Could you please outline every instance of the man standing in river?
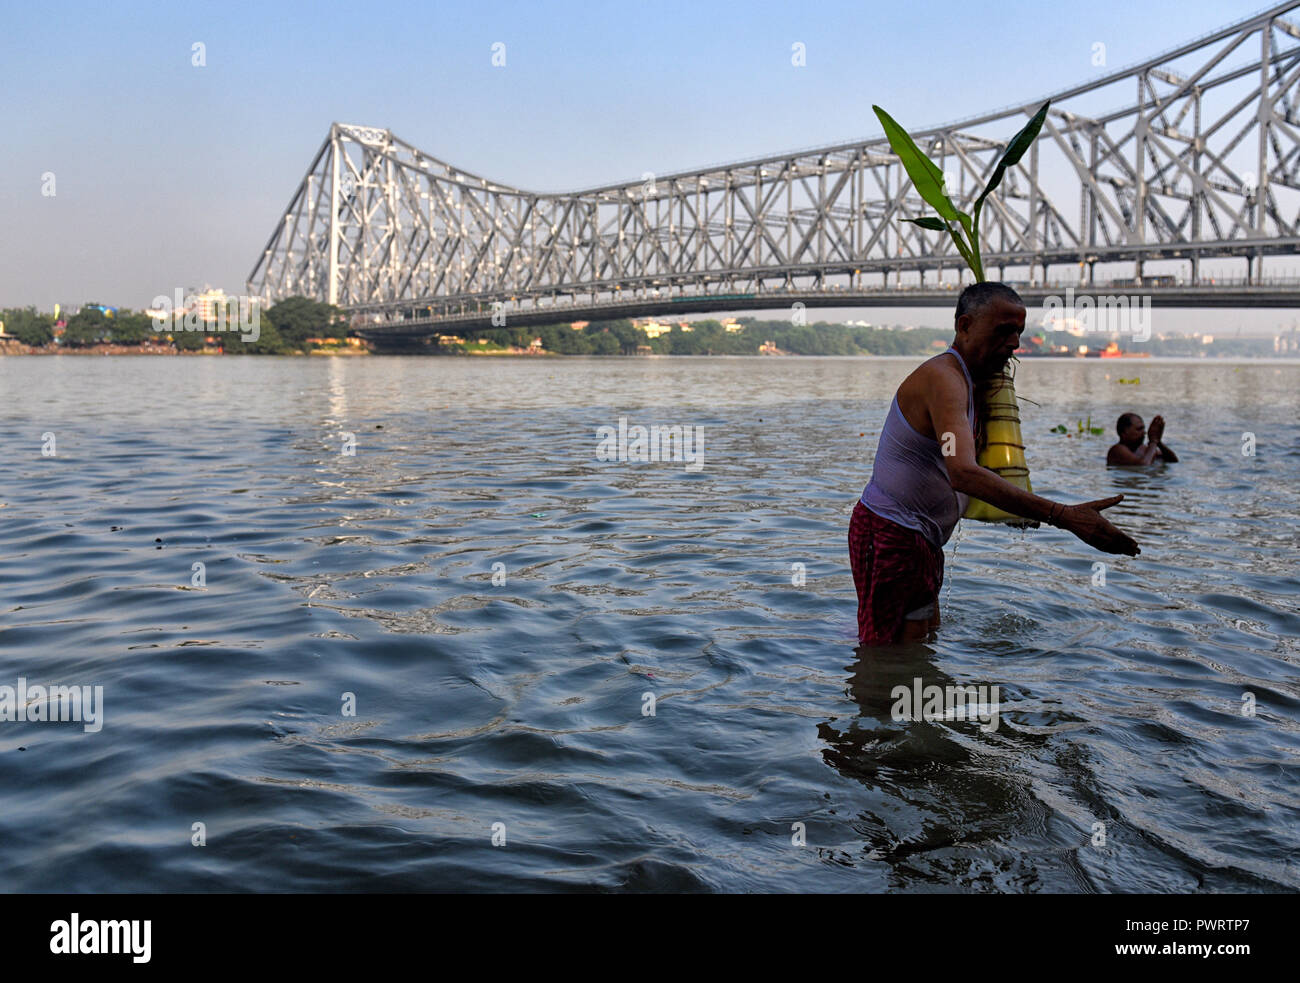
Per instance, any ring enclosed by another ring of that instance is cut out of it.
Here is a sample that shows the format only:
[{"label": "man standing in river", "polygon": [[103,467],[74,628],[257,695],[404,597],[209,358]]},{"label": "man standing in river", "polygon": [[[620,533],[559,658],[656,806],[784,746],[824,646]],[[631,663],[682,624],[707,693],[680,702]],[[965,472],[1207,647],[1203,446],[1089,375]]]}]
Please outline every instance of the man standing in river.
[{"label": "man standing in river", "polygon": [[938,595],[943,577],[943,548],[971,496],[1019,516],[1064,528],[1103,552],[1137,555],[1139,546],[1099,513],[1123,500],[1121,495],[1076,505],[1059,504],[1019,488],[977,464],[975,438],[975,386],[1001,372],[1019,344],[1027,310],[1018,294],[1004,283],[975,283],[961,291],[955,314],[955,338],[950,348],[919,366],[900,384],[880,436],[872,476],[853,512],[848,536],[850,559],[859,600],[858,625],[860,642],[875,645],[920,639],[939,624]]}]

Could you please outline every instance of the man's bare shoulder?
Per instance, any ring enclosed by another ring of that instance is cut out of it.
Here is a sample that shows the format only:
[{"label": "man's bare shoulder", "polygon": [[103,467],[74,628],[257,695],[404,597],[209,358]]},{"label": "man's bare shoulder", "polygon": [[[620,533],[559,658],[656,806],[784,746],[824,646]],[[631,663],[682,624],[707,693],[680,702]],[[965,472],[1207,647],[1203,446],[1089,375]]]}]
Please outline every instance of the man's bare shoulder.
[{"label": "man's bare shoulder", "polygon": [[900,387],[900,394],[906,390],[909,395],[940,394],[948,396],[958,392],[964,400],[966,387],[965,378],[954,358],[948,357],[934,357],[919,365],[904,381]]},{"label": "man's bare shoulder", "polygon": [[1123,466],[1130,466],[1142,464],[1141,458],[1121,442],[1116,442],[1108,451],[1106,461],[1108,465]]},{"label": "man's bare shoulder", "polygon": [[898,388],[897,397],[900,410],[910,426],[924,436],[933,438],[935,430],[932,417],[934,413],[941,413],[944,406],[966,405],[965,379],[953,358],[932,358],[915,369]]}]

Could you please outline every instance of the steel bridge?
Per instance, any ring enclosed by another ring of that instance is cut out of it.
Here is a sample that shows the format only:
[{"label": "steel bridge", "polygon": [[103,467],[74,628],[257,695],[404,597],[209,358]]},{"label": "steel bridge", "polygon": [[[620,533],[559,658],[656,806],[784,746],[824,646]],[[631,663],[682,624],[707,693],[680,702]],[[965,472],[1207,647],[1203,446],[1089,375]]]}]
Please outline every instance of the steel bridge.
[{"label": "steel bridge", "polygon": [[[467,172],[375,127],[333,123],[249,277],[248,292],[269,301],[299,294],[345,307],[364,335],[396,341],[455,328],[782,307],[949,305],[965,268],[950,239],[901,220],[929,213],[883,136],[566,193],[529,192]],[[1081,288],[1142,290],[1156,305],[1300,307],[1300,283],[1266,275],[1266,258],[1300,255],[1300,29],[1287,15],[1300,6],[1292,0],[1142,62],[1050,96],[1053,106],[1037,141],[986,204],[983,236],[986,269],[1022,286],[1028,303],[1071,283]],[[940,166],[955,204],[969,211],[1006,141],[1045,100],[1039,99],[912,134]],[[1174,274],[1147,277],[1145,263],[1173,261]],[[1114,263],[1126,264],[1120,278],[1103,274]],[[1126,104],[1107,110],[1102,102],[1122,97]],[[1228,280],[1224,260],[1238,261]]]}]

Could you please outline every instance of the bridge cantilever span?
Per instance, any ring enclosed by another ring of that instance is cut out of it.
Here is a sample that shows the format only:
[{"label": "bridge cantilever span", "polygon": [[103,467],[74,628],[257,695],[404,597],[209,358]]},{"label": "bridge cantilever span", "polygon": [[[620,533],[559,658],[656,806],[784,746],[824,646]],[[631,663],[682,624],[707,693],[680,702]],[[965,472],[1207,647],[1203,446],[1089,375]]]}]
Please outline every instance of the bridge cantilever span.
[{"label": "bridge cantilever span", "polygon": [[[928,213],[883,136],[562,194],[529,192],[456,168],[379,128],[334,123],[249,276],[248,291],[269,301],[299,294],[341,305],[365,319],[367,334],[436,332],[441,324],[484,325],[495,312],[518,324],[571,319],[785,306],[799,300],[809,306],[908,303],[917,295],[944,297],[943,285],[958,280],[964,265],[949,238],[901,221]],[[1292,0],[1155,57],[1051,96],[1052,109],[1036,143],[986,204],[983,236],[987,269],[1025,269],[1030,283],[1047,283],[1053,267],[1070,266],[1091,284],[1096,263],[1133,262],[1138,284],[1146,261],[1179,260],[1187,265],[1179,284],[1152,287],[1156,303],[1213,303],[1230,295],[1245,303],[1300,306],[1300,288],[1263,279],[1265,257],[1300,255],[1300,27],[1287,17],[1300,3]],[[1004,142],[1044,100],[1039,99],[915,134],[918,143],[945,171],[950,192],[966,210],[987,180]],[[1246,276],[1234,293],[1204,282],[1201,261],[1242,257]],[[1126,92],[1127,106],[1098,113],[1097,101],[1112,91]]]}]

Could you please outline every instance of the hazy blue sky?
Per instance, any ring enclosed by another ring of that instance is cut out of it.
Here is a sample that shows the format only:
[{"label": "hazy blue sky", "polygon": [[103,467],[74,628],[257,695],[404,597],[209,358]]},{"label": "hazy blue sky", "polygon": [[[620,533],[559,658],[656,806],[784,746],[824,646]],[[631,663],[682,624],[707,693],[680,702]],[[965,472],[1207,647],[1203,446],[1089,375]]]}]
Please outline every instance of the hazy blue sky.
[{"label": "hazy blue sky", "polygon": [[[621,2],[327,3],[101,3],[6,4],[0,41],[5,138],[0,145],[0,306],[89,300],[137,306],[181,286],[212,284],[237,293],[332,120],[378,125],[456,165],[527,189],[564,190],[878,134],[870,103],[879,102],[910,126],[941,122],[1045,94],[1097,76],[1092,45],[1103,42],[1110,70],[1134,62],[1259,10],[1258,0],[1181,0],[1165,3],[1101,0],[1088,4],[924,2],[662,2],[640,6]],[[507,67],[491,66],[491,45],[507,44]],[[806,45],[807,67],[791,66],[791,44]],[[191,66],[192,43],[206,45],[206,67]],[[45,171],[56,174],[56,197],[40,194]]]}]

